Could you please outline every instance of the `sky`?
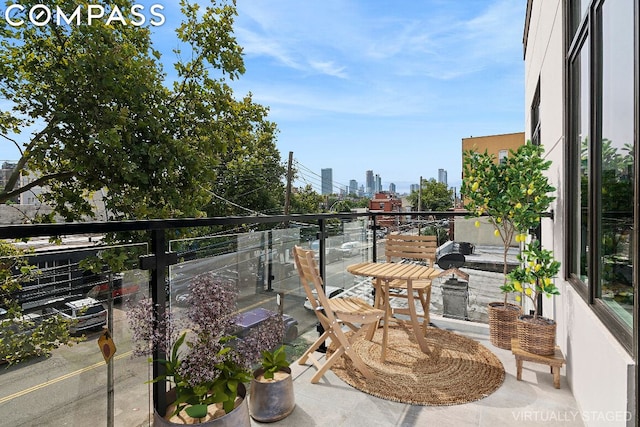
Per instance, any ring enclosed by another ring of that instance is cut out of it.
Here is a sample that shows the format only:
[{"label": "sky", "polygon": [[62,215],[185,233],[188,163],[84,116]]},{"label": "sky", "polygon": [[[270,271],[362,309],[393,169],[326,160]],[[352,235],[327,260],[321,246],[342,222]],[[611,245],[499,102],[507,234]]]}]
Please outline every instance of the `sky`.
[{"label": "sky", "polygon": [[[399,192],[408,192],[410,184],[417,184],[420,178],[437,178],[439,168],[447,170],[449,186],[460,187],[462,138],[524,131],[524,66],[522,42],[526,2],[521,0],[350,0],[237,0],[236,38],[244,50],[246,73],[231,85],[238,99],[251,91],[255,102],[270,107],[269,120],[278,124],[277,147],[284,163],[292,151],[298,174],[294,186],[310,185],[320,193],[322,168],[332,168],[335,192],[347,186],[352,178],[364,186],[367,169],[381,176],[383,190],[394,182]],[[154,46],[162,52],[166,71],[170,71],[176,55],[171,50],[178,47],[173,31],[180,23],[176,0],[139,1],[143,4],[158,3],[165,7],[166,22],[153,30]],[[17,149],[0,140],[0,160],[17,159]]]}]

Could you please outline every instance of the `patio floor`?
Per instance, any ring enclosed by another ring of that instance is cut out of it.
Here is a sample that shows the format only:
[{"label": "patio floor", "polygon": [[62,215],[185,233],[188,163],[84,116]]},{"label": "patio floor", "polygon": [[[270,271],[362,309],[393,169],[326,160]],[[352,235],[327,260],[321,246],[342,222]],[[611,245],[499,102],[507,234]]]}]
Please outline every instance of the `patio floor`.
[{"label": "patio floor", "polygon": [[[381,399],[362,392],[346,384],[330,370],[318,384],[311,384],[310,379],[316,369],[310,366],[291,365],[294,377],[296,407],[291,415],[281,421],[269,424],[276,426],[329,426],[333,427],[380,426],[482,426],[493,427],[517,425],[521,427],[542,425],[583,426],[581,413],[565,379],[565,366],[561,372],[561,389],[553,387],[553,378],[547,366],[525,362],[522,374],[522,381],[516,381],[515,359],[510,350],[505,350],[492,346],[488,336],[488,325],[440,317],[433,315],[431,321],[436,326],[460,333],[479,342],[498,356],[504,366],[506,375],[504,383],[496,392],[481,400],[471,403],[452,406],[422,406],[405,404]],[[252,426],[264,425],[252,420]]]}]

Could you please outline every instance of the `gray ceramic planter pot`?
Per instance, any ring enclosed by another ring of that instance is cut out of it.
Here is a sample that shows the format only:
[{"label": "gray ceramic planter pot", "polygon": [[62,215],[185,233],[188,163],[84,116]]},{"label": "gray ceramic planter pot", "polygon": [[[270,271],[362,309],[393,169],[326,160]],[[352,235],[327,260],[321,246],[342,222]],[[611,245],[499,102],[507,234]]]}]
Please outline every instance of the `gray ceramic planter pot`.
[{"label": "gray ceramic planter pot", "polygon": [[[200,423],[190,425],[212,427],[250,427],[251,423],[246,395],[246,389],[242,383],[238,388],[238,395],[243,398],[241,404],[232,411],[221,417]],[[154,411],[154,427],[172,427],[184,425],[168,421],[158,414],[157,411]],[[174,390],[168,392],[167,396],[169,399]],[[175,400],[175,392],[173,395]]]},{"label": "gray ceramic planter pot", "polygon": [[261,368],[254,372],[254,378],[251,383],[250,389],[249,406],[250,416],[255,420],[261,422],[274,422],[282,419],[286,417],[292,412],[295,407],[295,401],[291,371],[289,368],[284,368],[280,371],[289,374],[284,378],[280,380],[272,382],[262,382],[255,380],[265,371]]}]

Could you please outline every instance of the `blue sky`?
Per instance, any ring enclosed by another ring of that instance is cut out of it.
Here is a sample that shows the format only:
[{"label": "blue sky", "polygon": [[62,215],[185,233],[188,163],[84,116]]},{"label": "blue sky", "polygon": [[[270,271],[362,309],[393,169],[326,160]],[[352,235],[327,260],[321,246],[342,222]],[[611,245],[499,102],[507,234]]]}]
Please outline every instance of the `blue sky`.
[{"label": "blue sky", "polygon": [[[364,185],[366,169],[381,176],[384,190],[392,182],[402,191],[408,191],[410,184],[418,182],[419,177],[436,178],[439,167],[448,171],[449,186],[459,186],[461,169],[461,139],[465,137],[520,132],[524,130],[524,69],[522,39],[526,2],[519,0],[403,0],[399,1],[367,0],[349,1],[237,0],[236,36],[244,49],[246,72],[233,86],[238,98],[250,91],[256,102],[270,107],[269,119],[279,126],[277,146],[285,162],[291,150],[300,173],[295,185],[310,184],[319,192],[321,168],[332,168],[335,186],[346,186],[351,178]],[[167,72],[176,56],[170,50],[178,46],[172,31],[179,23],[176,1],[156,0],[141,4],[158,3],[165,5],[166,24],[153,30],[153,37],[167,62]],[[0,146],[0,159],[15,159],[18,151],[3,141]]]},{"label": "blue sky", "polygon": [[447,170],[450,186],[459,185],[461,170],[461,139],[465,137],[520,132],[524,126],[524,69],[522,41],[526,2],[519,0],[338,1],[238,0],[237,37],[245,50],[247,71],[235,90],[252,92],[257,102],[271,107],[271,119],[279,125],[278,146],[285,161],[292,150],[296,161],[305,167],[301,181],[310,183],[319,190],[321,168],[332,168],[335,184],[347,185],[352,178],[364,184],[366,169],[381,175],[384,189],[393,181],[401,192],[423,177],[436,179],[439,167]]}]

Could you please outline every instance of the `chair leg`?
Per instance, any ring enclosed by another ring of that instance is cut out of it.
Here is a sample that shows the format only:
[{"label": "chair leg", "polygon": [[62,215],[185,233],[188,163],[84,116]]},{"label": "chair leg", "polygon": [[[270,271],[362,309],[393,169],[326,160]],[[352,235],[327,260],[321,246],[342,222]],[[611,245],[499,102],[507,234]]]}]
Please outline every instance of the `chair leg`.
[{"label": "chair leg", "polygon": [[[386,307],[383,307],[383,303],[385,300],[383,293],[384,292],[382,288],[380,279],[373,279],[377,281],[375,288],[376,289],[374,301],[374,307],[378,308],[382,308],[386,310]],[[379,320],[373,324],[376,326],[372,326],[367,333],[366,339],[370,341],[372,340],[376,330],[379,326],[381,320]]]},{"label": "chair leg", "polygon": [[[351,342],[342,330],[335,330],[334,334],[337,340],[341,345],[341,347],[347,355],[351,360],[355,368],[363,374],[367,379],[371,379],[373,376],[373,374],[352,347]],[[331,361],[328,360],[325,366],[332,364],[336,361],[332,360],[335,355],[331,355]],[[352,339],[356,337],[354,336]]]},{"label": "chair leg", "polygon": [[[355,368],[364,375],[366,379],[371,379],[374,373],[370,370],[351,346],[351,342],[342,329],[340,329],[338,324],[338,328],[327,331],[328,334],[331,338],[332,342],[340,346],[325,360],[324,364],[316,363],[317,361],[312,356],[305,353],[306,356],[312,359],[318,370],[313,376],[311,380],[312,383],[317,383],[336,361],[345,354],[350,358]],[[363,328],[352,336],[352,340],[360,334],[364,332]]]},{"label": "chair leg", "polygon": [[420,348],[424,353],[429,354],[431,353],[430,348],[429,350],[425,336],[426,330],[422,330],[422,325],[418,322],[415,304],[414,299],[414,294],[409,282],[407,293],[408,299],[408,305],[412,327],[413,327],[414,334]]},{"label": "chair leg", "polygon": [[323,365],[318,367],[318,370],[311,379],[311,383],[315,384],[320,380],[331,366],[345,353],[345,349],[342,347],[340,347],[327,359]]},{"label": "chair leg", "polygon": [[325,330],[321,336],[308,348],[300,358],[298,362],[300,365],[304,365],[307,361],[311,354],[315,352],[325,341],[330,335],[330,330]]},{"label": "chair leg", "polygon": [[427,325],[430,324],[430,310],[431,290],[431,286],[429,289],[425,291],[425,299],[424,297],[425,305],[425,319],[427,323]]},{"label": "chair leg", "polygon": [[423,311],[422,315],[423,319],[423,326],[425,329],[429,326],[430,320],[429,308],[430,304],[430,292],[425,292],[425,290],[419,290],[418,295]]}]

